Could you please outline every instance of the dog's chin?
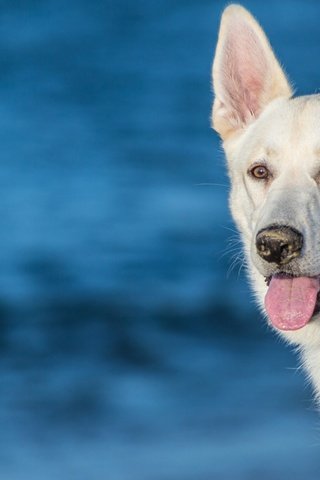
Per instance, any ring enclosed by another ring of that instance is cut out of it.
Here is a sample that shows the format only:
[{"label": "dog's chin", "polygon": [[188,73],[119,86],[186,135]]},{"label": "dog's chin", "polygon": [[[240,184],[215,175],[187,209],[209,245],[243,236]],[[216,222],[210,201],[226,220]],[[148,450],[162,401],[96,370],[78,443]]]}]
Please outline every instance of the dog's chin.
[{"label": "dog's chin", "polygon": [[307,349],[320,348],[320,312],[314,314],[308,323],[303,327],[299,329],[295,330],[282,330],[275,327],[270,323],[270,325],[276,333],[280,335],[282,338],[290,343],[302,348]]},{"label": "dog's chin", "polygon": [[317,319],[319,320],[320,318],[320,290],[317,295],[316,303],[315,306],[314,311],[310,320],[311,321],[313,321]]}]

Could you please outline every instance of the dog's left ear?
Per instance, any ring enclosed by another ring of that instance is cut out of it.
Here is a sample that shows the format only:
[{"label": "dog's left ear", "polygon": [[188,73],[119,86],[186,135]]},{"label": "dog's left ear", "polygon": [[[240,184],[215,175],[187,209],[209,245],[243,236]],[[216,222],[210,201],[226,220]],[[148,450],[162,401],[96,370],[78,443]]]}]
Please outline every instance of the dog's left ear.
[{"label": "dog's left ear", "polygon": [[215,95],[212,120],[213,128],[219,133],[223,140],[227,139],[234,133],[243,129],[250,123],[257,118],[266,105],[277,97],[290,97],[292,93],[289,83],[274,54],[265,34],[257,22],[248,11],[239,5],[231,5],[224,10],[222,17],[218,41],[213,67],[213,83]]}]

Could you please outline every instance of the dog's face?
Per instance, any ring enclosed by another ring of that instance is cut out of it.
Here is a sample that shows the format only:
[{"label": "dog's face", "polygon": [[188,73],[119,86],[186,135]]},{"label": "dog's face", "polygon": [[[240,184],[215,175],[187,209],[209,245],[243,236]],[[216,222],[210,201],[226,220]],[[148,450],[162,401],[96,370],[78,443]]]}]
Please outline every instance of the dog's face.
[{"label": "dog's face", "polygon": [[270,321],[276,329],[286,332],[285,336],[294,342],[308,344],[320,343],[320,314],[318,316],[320,281],[320,95],[294,98],[289,84],[261,28],[249,13],[240,6],[232,5],[226,9],[223,15],[213,69],[213,79],[215,94],[213,113],[213,125],[223,139],[231,181],[230,207],[243,239],[253,285],[261,301],[265,306]]}]

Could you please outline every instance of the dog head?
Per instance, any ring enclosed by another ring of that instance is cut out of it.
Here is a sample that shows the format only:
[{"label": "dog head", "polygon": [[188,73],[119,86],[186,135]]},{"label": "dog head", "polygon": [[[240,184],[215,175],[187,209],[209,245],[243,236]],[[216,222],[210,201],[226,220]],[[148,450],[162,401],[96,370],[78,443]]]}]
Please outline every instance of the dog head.
[{"label": "dog head", "polygon": [[241,233],[248,262],[250,274],[254,288],[274,327],[284,332],[287,338],[298,343],[320,343],[320,317],[318,310],[320,281],[320,95],[292,98],[293,93],[286,75],[280,66],[262,29],[253,17],[240,5],[231,5],[223,12],[213,68],[213,83],[215,95],[212,119],[213,128],[220,134],[226,155],[231,182],[230,205],[233,217]]}]

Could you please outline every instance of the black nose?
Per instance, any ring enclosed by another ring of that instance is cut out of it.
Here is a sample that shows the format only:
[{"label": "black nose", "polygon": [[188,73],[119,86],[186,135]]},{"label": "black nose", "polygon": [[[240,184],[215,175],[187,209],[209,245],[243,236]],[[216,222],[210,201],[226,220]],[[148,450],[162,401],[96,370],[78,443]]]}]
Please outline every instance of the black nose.
[{"label": "black nose", "polygon": [[280,265],[284,265],[290,262],[294,258],[298,257],[300,255],[303,244],[303,235],[295,229],[287,226],[272,226],[262,230],[257,234],[256,241],[257,252],[261,258],[268,262],[272,262]]}]

